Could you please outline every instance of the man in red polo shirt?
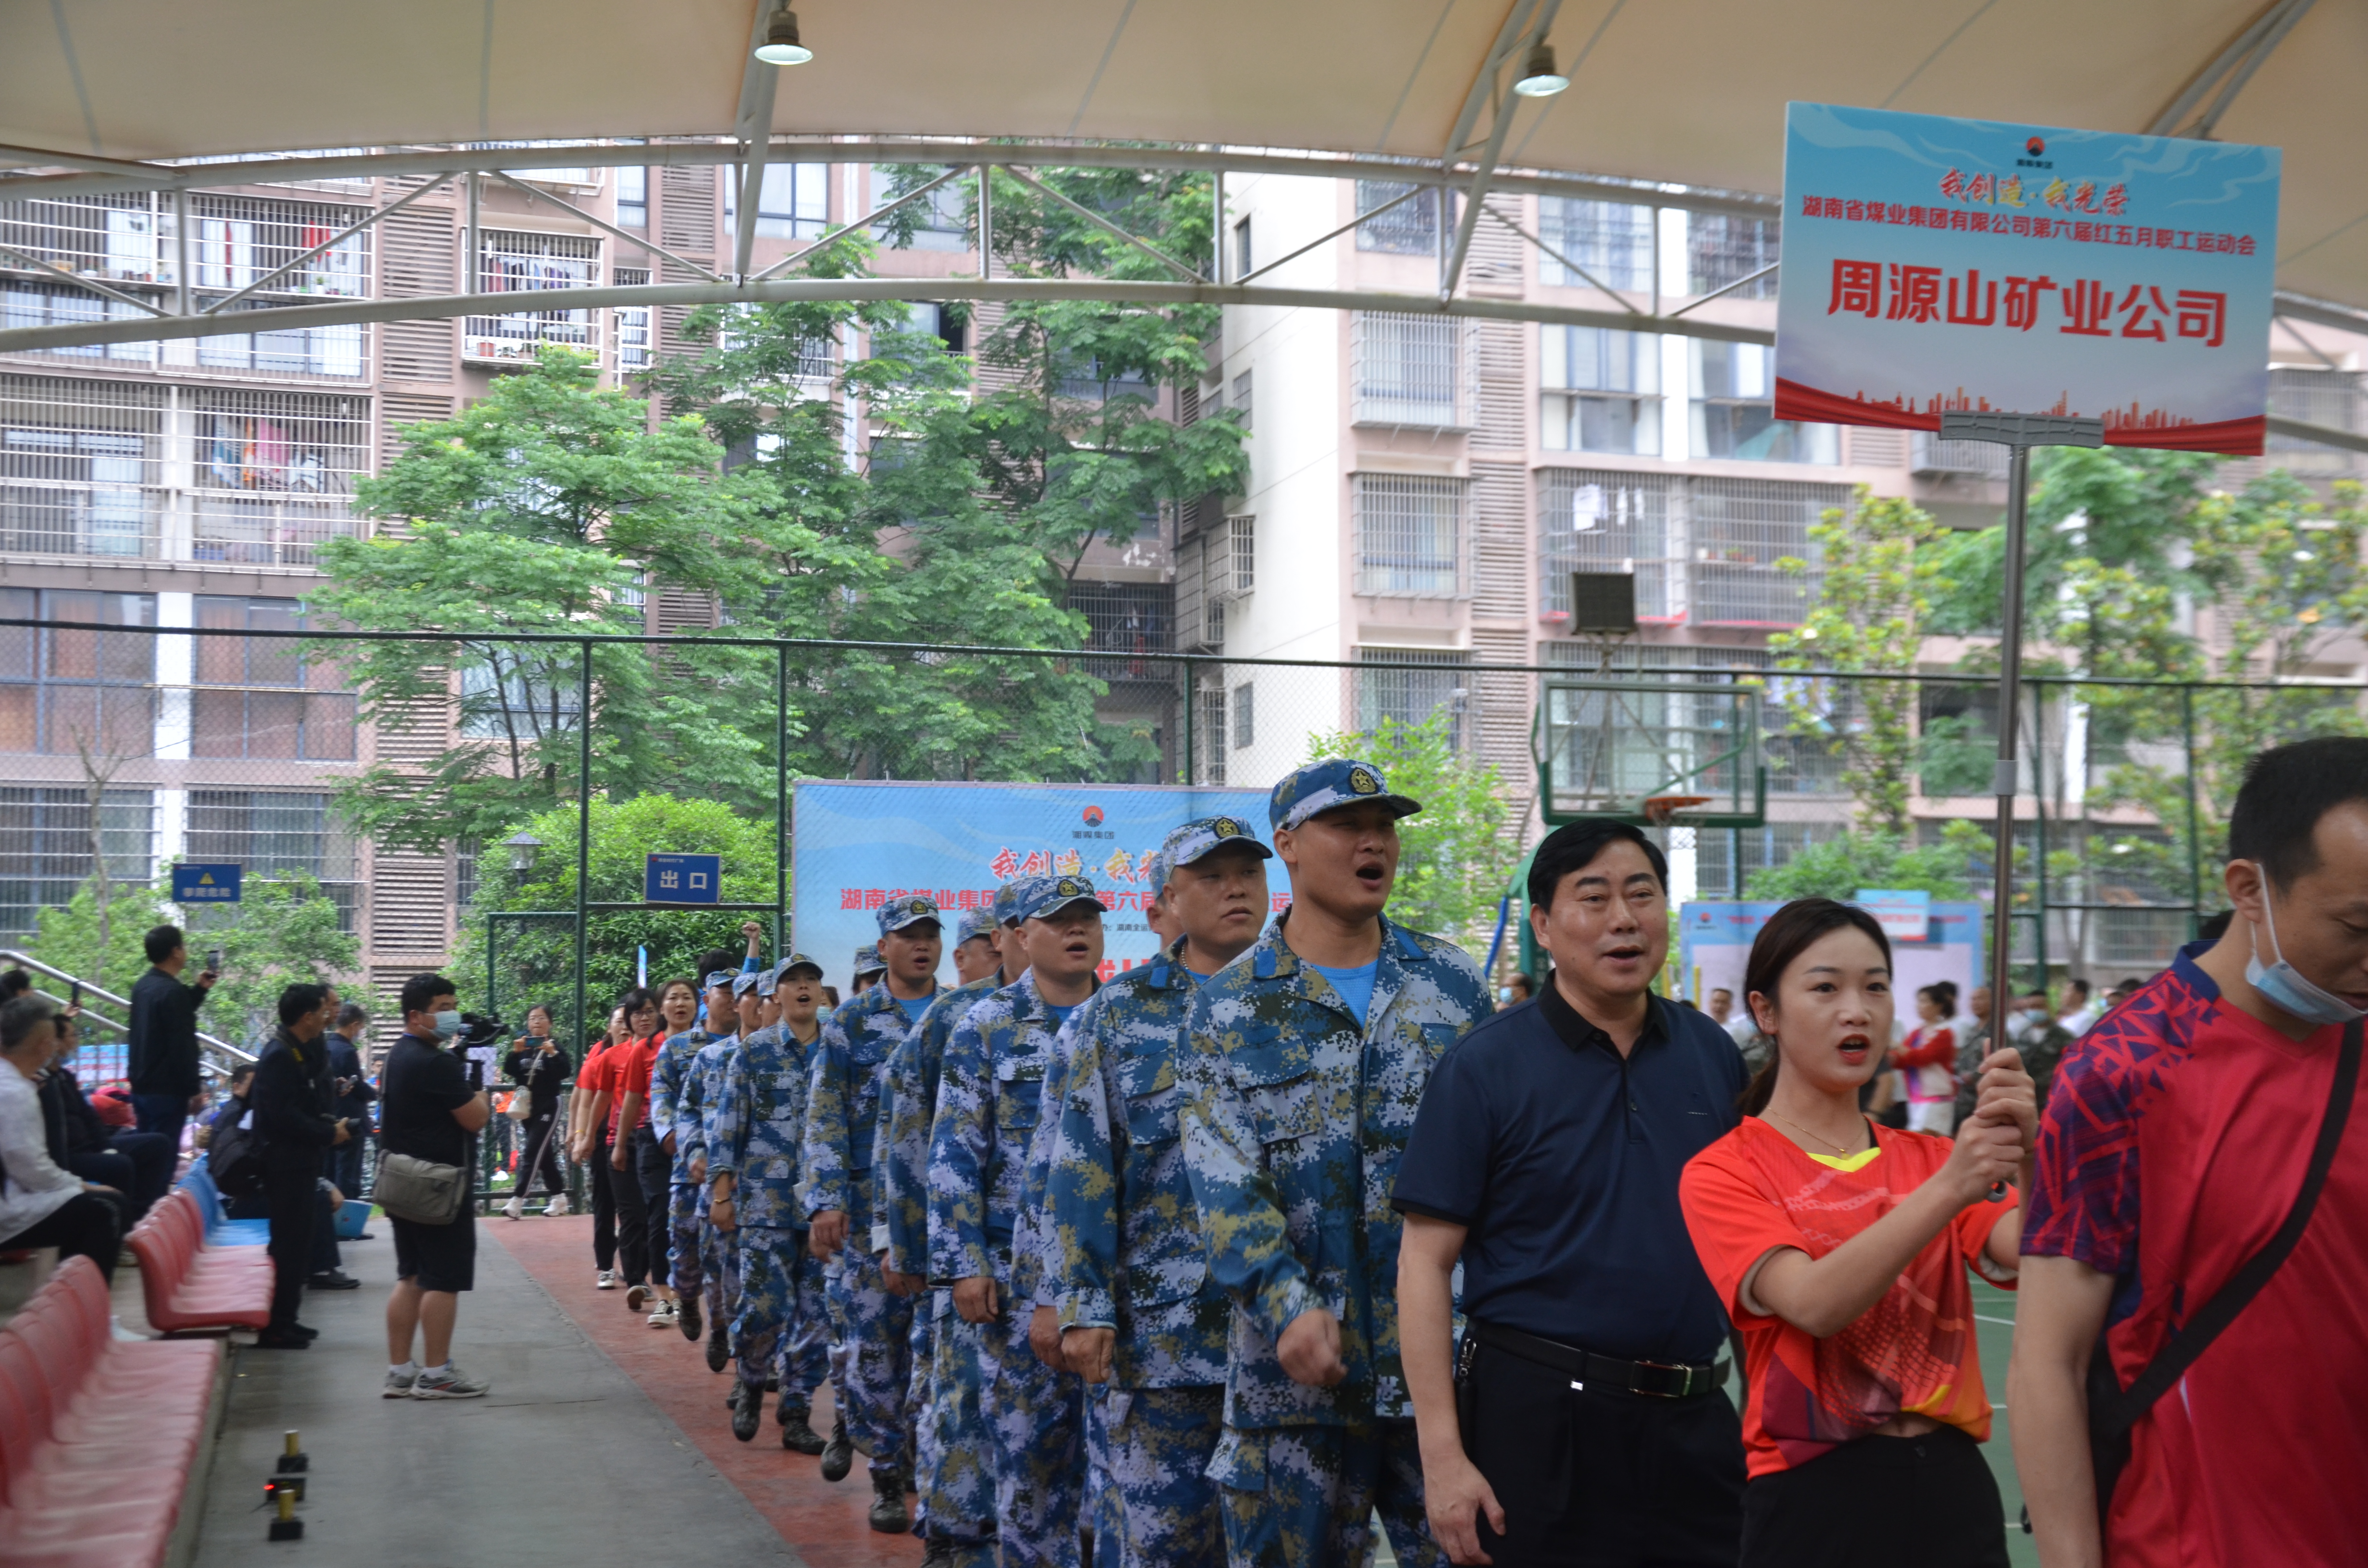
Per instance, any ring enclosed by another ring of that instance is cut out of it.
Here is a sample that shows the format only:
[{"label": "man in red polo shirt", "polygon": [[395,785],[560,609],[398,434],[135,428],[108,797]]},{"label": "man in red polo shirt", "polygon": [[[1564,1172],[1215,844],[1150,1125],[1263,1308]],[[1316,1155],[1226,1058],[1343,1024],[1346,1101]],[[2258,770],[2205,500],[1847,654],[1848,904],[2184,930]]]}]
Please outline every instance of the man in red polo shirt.
[{"label": "man in red polo shirt", "polygon": [[2294,1204],[2330,1096],[2346,1027],[2368,1011],[2368,738],[2328,738],[2276,748],[2255,758],[2232,811],[2225,885],[2236,916],[2224,937],[2195,944],[2065,1054],[2045,1110],[2023,1237],[2019,1319],[2009,1391],[2017,1461],[2044,1568],[2179,1568],[2249,1563],[2331,1564],[2362,1560],[2368,1443],[2368,1127],[2355,1111],[2301,1242],[2264,1288],[2137,1425],[2100,1536],[2087,1433],[2086,1368],[2100,1334],[2123,1387],[2278,1229]]}]

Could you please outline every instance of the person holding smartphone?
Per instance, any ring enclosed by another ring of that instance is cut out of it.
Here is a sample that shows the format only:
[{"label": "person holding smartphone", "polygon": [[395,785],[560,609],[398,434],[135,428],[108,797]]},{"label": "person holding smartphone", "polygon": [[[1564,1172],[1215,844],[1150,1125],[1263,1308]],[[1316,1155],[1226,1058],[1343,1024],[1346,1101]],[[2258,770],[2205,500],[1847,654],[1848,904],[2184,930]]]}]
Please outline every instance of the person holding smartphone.
[{"label": "person holding smartphone", "polygon": [[523,1216],[526,1196],[539,1172],[544,1181],[547,1217],[568,1213],[565,1182],[560,1167],[554,1131],[561,1094],[574,1065],[569,1054],[552,1036],[553,1010],[548,1003],[530,1006],[526,1016],[527,1036],[515,1041],[503,1064],[504,1076],[526,1088],[530,1107],[519,1125],[521,1150],[516,1182],[505,1211],[513,1221]]},{"label": "person holding smartphone", "polygon": [[132,987],[127,1032],[128,1069],[131,1096],[139,1131],[164,1134],[177,1150],[187,1120],[204,1108],[196,1017],[220,974],[211,964],[189,984],[180,979],[188,960],[185,935],[178,927],[159,925],[143,937],[143,950],[152,967]]}]

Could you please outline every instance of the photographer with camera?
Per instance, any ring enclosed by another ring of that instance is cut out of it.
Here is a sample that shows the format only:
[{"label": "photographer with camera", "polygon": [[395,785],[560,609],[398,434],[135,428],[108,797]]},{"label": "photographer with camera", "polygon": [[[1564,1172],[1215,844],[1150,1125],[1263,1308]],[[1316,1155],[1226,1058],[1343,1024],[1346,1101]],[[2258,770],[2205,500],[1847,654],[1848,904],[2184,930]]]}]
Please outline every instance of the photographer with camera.
[{"label": "photographer with camera", "polygon": [[275,1282],[270,1319],[256,1339],[258,1348],[306,1349],[317,1332],[297,1322],[297,1312],[313,1264],[317,1186],[328,1150],[347,1143],[357,1132],[350,1121],[336,1117],[324,1037],[337,1010],[335,990],[320,983],[294,983],[285,987],[278,1002],[279,1028],[257,1061],[249,1099],[260,1142]]},{"label": "photographer with camera", "polygon": [[[472,1289],[475,1241],[470,1187],[471,1136],[486,1127],[492,1111],[480,1077],[473,1083],[462,1055],[443,1044],[461,1036],[460,1051],[496,1037],[498,1028],[472,1028],[457,1009],[456,986],[441,974],[419,974],[405,982],[399,995],[404,1031],[389,1052],[381,1080],[380,1194],[393,1233],[398,1278],[386,1308],[390,1366],[382,1392],[386,1398],[450,1399],[483,1396],[490,1385],[461,1374],[450,1358],[459,1293]],[[423,1201],[407,1215],[388,1199],[391,1178],[400,1174],[402,1186]],[[424,1340],[425,1365],[411,1358],[415,1336]]]}]

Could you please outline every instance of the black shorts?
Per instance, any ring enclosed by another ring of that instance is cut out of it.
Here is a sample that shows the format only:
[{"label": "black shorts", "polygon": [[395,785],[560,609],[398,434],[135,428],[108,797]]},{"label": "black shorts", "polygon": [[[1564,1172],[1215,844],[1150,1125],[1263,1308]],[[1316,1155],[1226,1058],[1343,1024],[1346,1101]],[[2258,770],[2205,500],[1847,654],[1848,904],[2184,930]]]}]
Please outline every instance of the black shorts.
[{"label": "black shorts", "polygon": [[444,1225],[430,1225],[389,1216],[393,1235],[398,1279],[412,1279],[424,1291],[461,1292],[472,1290],[476,1249],[472,1201],[464,1203],[457,1219]]},{"label": "black shorts", "polygon": [[1916,1437],[1870,1437],[1855,1439],[1794,1468],[1751,1480],[1745,1492],[1741,1562],[1745,1568],[1889,1568],[1907,1561],[1924,1568],[2007,1568],[2006,1526],[2000,1492],[1980,1444],[1958,1427],[1945,1426]]}]

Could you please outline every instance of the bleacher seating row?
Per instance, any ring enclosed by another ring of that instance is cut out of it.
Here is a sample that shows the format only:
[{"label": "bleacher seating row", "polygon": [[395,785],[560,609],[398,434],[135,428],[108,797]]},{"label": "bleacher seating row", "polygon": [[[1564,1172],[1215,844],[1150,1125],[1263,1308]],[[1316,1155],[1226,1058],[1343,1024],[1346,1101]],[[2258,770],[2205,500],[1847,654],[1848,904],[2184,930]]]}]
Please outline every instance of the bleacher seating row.
[{"label": "bleacher seating row", "polygon": [[163,1562],[180,1519],[193,1472],[209,1456],[211,1414],[224,1346],[219,1338],[117,1341],[111,1336],[109,1295],[100,1272],[85,1258],[69,1258],[24,1308],[0,1328],[0,1561],[14,1568],[151,1568]]},{"label": "bleacher seating row", "polygon": [[274,1273],[266,1246],[248,1244],[208,1245],[206,1221],[199,1199],[184,1187],[165,1196],[125,1238],[139,1262],[146,1314],[151,1327],[167,1335],[239,1328],[262,1329],[268,1322]]}]

